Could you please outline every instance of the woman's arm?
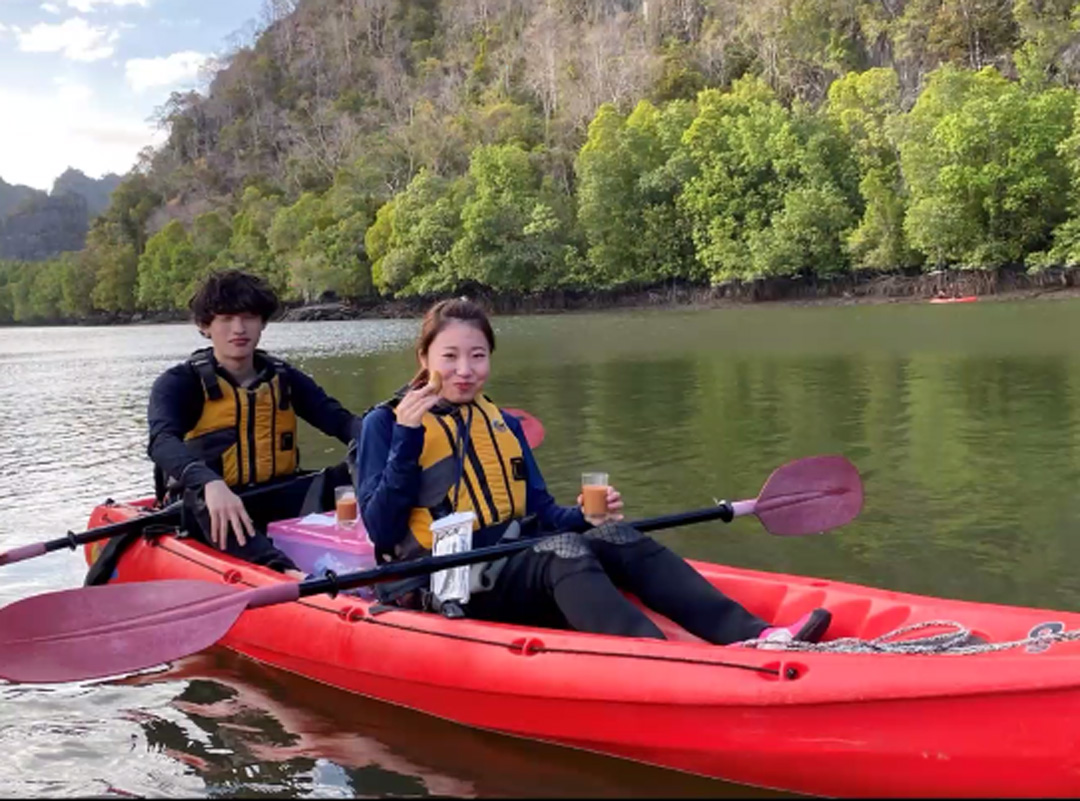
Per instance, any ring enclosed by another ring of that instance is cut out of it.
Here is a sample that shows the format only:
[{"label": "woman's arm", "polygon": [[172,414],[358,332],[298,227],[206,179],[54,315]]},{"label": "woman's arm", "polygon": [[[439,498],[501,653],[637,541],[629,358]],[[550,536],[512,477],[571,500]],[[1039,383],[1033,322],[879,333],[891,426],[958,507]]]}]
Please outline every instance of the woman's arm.
[{"label": "woman's arm", "polygon": [[591,527],[584,517],[581,508],[560,506],[547,490],[545,482],[518,419],[503,411],[503,419],[520,442],[526,467],[526,509],[528,514],[536,514],[542,531],[584,531]]},{"label": "woman's arm", "polygon": [[357,453],[357,498],[362,520],[373,543],[381,550],[389,552],[404,539],[409,529],[409,517],[417,502],[420,487],[421,471],[419,460],[423,448],[424,432],[423,427],[408,427],[397,424],[392,409],[381,407],[373,410],[364,417]]}]

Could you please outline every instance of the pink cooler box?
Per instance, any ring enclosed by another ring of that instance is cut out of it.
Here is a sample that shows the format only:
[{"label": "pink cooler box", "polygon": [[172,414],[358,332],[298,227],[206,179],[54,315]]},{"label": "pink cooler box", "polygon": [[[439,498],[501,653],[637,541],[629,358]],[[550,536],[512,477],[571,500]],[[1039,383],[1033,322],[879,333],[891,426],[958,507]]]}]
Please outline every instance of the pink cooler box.
[{"label": "pink cooler box", "polygon": [[375,566],[374,546],[369,539],[361,519],[357,518],[355,524],[339,525],[336,521],[334,511],[272,522],[268,526],[267,532],[276,546],[288,555],[303,572],[310,573],[319,572],[328,567],[337,573],[367,569]]}]

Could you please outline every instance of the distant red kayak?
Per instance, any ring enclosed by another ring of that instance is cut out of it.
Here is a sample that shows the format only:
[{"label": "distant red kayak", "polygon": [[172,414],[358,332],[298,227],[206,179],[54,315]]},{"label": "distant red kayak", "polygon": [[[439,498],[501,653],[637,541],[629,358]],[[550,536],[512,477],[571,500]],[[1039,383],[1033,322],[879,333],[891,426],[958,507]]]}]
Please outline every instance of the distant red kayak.
[{"label": "distant red kayak", "polygon": [[954,297],[948,297],[944,298],[936,297],[929,300],[929,303],[934,304],[959,303],[968,303],[977,301],[979,297],[972,295],[968,296]]},{"label": "distant red kayak", "polygon": [[[487,622],[395,608],[382,612],[364,597],[323,595],[244,612],[220,643],[229,649],[315,681],[473,727],[589,750],[745,784],[827,796],[1080,796],[1080,639],[967,655],[789,652],[706,645],[671,622],[650,613],[669,640],[625,638]],[[788,621],[817,606],[831,609],[834,618],[825,638],[875,638],[910,623],[958,620],[985,641],[999,644],[1045,632],[1080,630],[1080,614],[933,598],[828,580],[692,562],[709,581],[766,619]],[[119,560],[117,583],[189,578],[254,587],[290,580],[187,539],[165,535],[132,544]],[[96,507],[90,528],[140,513],[136,505],[116,504]]]}]

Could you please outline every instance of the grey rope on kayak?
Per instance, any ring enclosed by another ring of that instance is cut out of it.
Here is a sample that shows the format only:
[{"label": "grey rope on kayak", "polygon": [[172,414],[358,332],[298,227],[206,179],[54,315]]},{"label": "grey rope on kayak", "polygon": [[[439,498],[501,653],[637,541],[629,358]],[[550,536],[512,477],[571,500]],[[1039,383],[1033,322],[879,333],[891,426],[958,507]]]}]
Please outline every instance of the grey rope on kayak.
[{"label": "grey rope on kayak", "polygon": [[[898,628],[872,639],[849,637],[822,642],[747,640],[736,645],[763,650],[836,653],[862,653],[912,655],[941,655],[958,656],[997,652],[1023,647],[1032,653],[1044,651],[1053,644],[1080,640],[1080,630],[1066,631],[1042,630],[1031,636],[1006,642],[987,642],[956,621],[934,620],[912,624]],[[930,628],[946,628],[952,631],[901,640],[894,639],[904,635]]]}]

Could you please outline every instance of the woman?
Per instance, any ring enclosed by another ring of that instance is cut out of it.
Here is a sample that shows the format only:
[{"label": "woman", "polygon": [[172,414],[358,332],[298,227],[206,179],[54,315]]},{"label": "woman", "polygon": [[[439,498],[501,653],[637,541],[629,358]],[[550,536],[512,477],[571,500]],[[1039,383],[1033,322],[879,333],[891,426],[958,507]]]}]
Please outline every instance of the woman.
[{"label": "woman", "polygon": [[485,547],[512,535],[531,536],[560,532],[472,577],[473,591],[462,610],[471,617],[535,626],[566,627],[585,632],[664,639],[662,631],[619,590],[630,591],[645,604],[708,642],[722,645],[752,639],[818,641],[832,618],[825,609],[815,609],[787,627],[773,627],[721,593],[679,556],[621,521],[622,499],[612,487],[607,491],[608,520],[585,520],[579,495],[576,507],[559,507],[549,493],[518,421],[498,409],[482,392],[489,375],[496,338],[483,309],[465,298],[435,303],[424,318],[416,349],[421,370],[412,382],[365,417],[357,456],[358,500],[363,521],[379,553],[403,560],[427,553],[432,541],[431,522],[455,511],[475,514],[472,547]]}]

